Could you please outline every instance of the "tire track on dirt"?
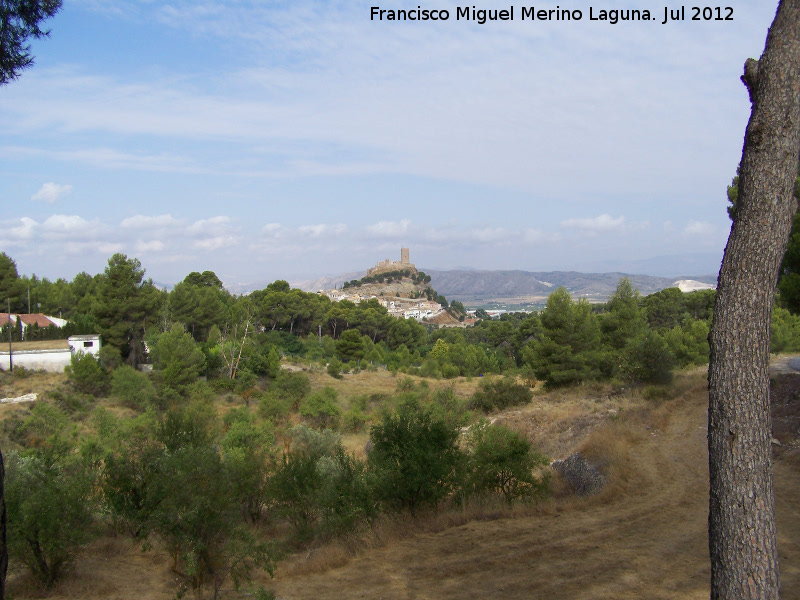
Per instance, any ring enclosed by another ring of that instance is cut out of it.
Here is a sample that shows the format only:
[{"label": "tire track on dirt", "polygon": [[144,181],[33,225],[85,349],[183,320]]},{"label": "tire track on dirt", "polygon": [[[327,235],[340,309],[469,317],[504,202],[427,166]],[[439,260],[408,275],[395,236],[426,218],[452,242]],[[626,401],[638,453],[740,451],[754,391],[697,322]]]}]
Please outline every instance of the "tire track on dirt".
[{"label": "tire track on dirt", "polygon": [[326,573],[286,578],[275,582],[280,598],[299,600],[330,596],[333,590],[337,598],[429,599],[484,598],[561,598],[568,599],[647,598],[670,600],[707,598],[709,574],[707,551],[707,455],[705,437],[706,401],[695,390],[675,402],[670,411],[672,416],[663,432],[640,430],[642,440],[631,448],[631,473],[625,492],[608,501],[588,500],[555,515],[470,523],[435,534],[423,534],[374,550]]}]

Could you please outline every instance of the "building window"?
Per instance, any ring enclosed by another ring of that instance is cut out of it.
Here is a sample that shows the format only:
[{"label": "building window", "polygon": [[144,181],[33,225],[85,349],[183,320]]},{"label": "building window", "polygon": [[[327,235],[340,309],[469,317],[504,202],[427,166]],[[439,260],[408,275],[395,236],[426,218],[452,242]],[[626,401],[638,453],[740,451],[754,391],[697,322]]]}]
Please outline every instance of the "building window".
[{"label": "building window", "polygon": [[93,342],[91,341],[84,341],[83,346],[84,348],[93,347]]}]

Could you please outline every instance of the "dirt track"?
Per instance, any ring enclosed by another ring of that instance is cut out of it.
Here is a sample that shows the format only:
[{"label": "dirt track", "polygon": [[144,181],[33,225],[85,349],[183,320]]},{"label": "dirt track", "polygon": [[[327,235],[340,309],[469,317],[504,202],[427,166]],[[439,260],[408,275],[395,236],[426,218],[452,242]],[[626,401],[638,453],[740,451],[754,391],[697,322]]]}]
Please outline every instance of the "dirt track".
[{"label": "dirt track", "polygon": [[[370,552],[341,567],[319,574],[281,578],[274,585],[279,597],[288,600],[327,598],[414,599],[513,598],[584,599],[708,599],[707,503],[706,394],[701,385],[669,404],[670,419],[658,424],[663,430],[638,424],[640,441],[631,447],[630,476],[625,491],[606,501],[589,502],[549,516],[474,522],[436,534],[420,535]],[[783,598],[799,598],[800,512],[796,500],[800,495],[800,458],[788,453],[776,464]]]}]

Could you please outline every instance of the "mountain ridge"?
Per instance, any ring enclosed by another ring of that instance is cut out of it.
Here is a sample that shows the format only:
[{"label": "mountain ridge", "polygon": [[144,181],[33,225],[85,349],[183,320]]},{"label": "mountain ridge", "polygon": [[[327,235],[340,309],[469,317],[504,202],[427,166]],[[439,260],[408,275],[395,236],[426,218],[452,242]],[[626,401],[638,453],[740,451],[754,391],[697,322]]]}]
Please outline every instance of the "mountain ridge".
[{"label": "mountain ridge", "polygon": [[[716,275],[680,275],[668,277],[618,272],[596,273],[587,273],[576,271],[475,270],[449,270],[419,269],[431,276],[431,286],[439,293],[450,299],[470,304],[501,303],[516,305],[543,304],[549,294],[558,287],[565,287],[575,298],[584,298],[594,302],[603,302],[613,294],[620,279],[627,277],[643,296],[671,287],[677,287],[679,281],[692,281],[712,286],[716,285]],[[329,277],[289,282],[294,287],[311,292],[340,287],[344,282],[360,278],[366,271],[360,271]]]}]

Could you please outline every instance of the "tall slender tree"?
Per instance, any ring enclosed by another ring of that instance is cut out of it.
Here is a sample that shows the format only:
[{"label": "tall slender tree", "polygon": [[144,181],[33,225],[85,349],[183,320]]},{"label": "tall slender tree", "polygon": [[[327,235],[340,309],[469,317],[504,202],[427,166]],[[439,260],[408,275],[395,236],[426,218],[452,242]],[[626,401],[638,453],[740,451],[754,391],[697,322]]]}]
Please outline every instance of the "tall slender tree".
[{"label": "tall slender tree", "polygon": [[144,338],[147,315],[153,313],[159,304],[158,291],[150,281],[143,280],[145,272],[138,259],[129,259],[123,254],[117,253],[111,257],[98,286],[98,304],[96,308],[96,315],[101,328],[104,342],[119,349],[122,355],[134,368],[144,356]]},{"label": "tall slender tree", "polygon": [[773,599],[779,597],[779,571],[775,522],[771,448],[771,425],[768,372],[771,310],[779,271],[797,204],[793,195],[800,151],[800,0],[781,0],[760,60],[747,59],[742,79],[750,95],[752,110],[746,133],[740,172],[736,213],[720,270],[710,341],[708,438],[710,474],[709,536],[712,599]]}]

